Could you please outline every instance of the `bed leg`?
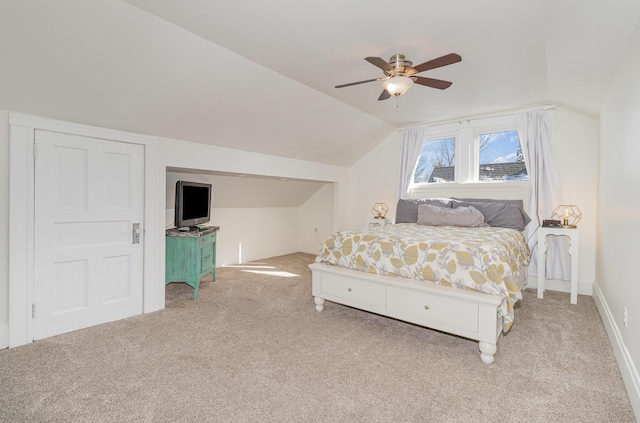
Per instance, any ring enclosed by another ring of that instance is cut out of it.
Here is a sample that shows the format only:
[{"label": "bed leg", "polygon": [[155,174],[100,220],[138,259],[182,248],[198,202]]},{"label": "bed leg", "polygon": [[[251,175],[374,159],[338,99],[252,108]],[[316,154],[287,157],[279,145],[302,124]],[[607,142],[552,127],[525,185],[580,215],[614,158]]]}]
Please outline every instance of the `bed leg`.
[{"label": "bed leg", "polygon": [[314,301],[316,305],[315,307],[316,311],[320,312],[323,311],[323,305],[325,301],[325,299],[320,297],[316,297],[318,296],[314,297]]},{"label": "bed leg", "polygon": [[481,341],[479,344],[479,348],[481,352],[481,359],[485,364],[489,364],[493,363],[494,359],[494,355],[497,350],[497,345]]}]

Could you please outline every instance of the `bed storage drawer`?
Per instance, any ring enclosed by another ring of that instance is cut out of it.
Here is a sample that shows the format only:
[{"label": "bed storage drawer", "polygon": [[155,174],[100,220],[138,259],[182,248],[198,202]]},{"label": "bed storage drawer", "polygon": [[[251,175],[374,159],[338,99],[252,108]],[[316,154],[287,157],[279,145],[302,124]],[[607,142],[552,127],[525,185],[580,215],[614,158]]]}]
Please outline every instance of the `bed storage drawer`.
[{"label": "bed storage drawer", "polygon": [[385,305],[385,286],[382,284],[373,284],[370,282],[353,280],[339,275],[333,275],[329,278],[323,278],[322,283],[321,292],[326,295],[343,299],[353,303],[365,304],[374,307],[383,309]]},{"label": "bed storage drawer", "polygon": [[457,328],[474,332],[478,331],[478,306],[476,303],[454,300],[435,294],[392,287],[393,286],[387,286],[387,309],[393,312],[397,315],[403,315],[409,317],[413,321],[417,323],[423,322],[428,323],[433,322]]}]

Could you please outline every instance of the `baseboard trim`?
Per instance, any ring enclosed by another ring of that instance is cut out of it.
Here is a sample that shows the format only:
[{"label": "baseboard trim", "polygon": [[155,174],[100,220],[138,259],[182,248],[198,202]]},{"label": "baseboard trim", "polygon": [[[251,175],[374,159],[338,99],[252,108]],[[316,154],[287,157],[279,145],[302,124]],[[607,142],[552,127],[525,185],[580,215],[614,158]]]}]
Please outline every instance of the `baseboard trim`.
[{"label": "baseboard trim", "polygon": [[634,363],[625,345],[619,329],[604,296],[596,281],[593,285],[593,298],[604,325],[621,372],[629,398],[635,414],[636,420],[640,421],[640,378]]},{"label": "baseboard trim", "polygon": [[4,349],[9,347],[9,326],[8,322],[0,322],[0,349]]}]

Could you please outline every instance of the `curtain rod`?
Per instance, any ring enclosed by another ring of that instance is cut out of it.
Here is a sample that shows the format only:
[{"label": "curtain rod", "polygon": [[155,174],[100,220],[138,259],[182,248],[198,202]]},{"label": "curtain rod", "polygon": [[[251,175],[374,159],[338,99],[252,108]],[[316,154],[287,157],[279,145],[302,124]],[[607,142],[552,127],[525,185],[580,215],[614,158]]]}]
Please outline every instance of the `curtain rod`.
[{"label": "curtain rod", "polygon": [[479,115],[469,116],[469,115],[453,119],[431,122],[424,122],[405,125],[398,128],[398,131],[414,127],[427,126],[436,126],[458,122],[469,121],[488,118],[506,116],[511,115],[515,113],[539,110],[547,111],[556,109],[556,105],[550,104],[546,104],[544,105],[532,106],[523,108],[507,110]]}]

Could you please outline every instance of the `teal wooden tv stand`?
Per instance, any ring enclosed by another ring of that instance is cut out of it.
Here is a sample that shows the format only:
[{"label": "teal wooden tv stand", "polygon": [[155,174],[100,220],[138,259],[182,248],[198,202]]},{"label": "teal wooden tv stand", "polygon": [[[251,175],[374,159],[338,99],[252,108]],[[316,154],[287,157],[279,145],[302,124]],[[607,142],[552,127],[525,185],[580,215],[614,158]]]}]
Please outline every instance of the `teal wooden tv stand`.
[{"label": "teal wooden tv stand", "polygon": [[204,276],[211,272],[213,281],[216,281],[216,233],[220,227],[215,226],[202,230],[194,230],[187,232],[180,231],[176,228],[166,230],[165,285],[174,282],[184,282],[194,288],[194,299],[198,298],[199,284]]}]

